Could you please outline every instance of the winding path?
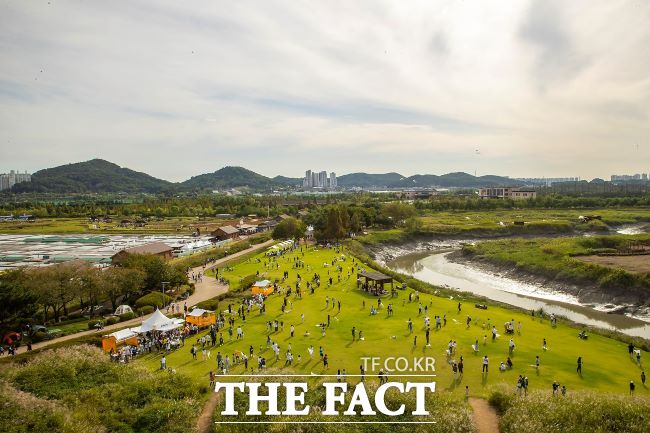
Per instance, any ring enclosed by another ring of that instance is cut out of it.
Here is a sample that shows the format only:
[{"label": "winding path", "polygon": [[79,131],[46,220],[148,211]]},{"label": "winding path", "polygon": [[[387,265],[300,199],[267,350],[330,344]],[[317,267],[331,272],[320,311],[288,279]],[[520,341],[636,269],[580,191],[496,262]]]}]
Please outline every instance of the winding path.
[{"label": "winding path", "polygon": [[473,422],[476,427],[477,433],[499,433],[499,419],[496,412],[485,399],[470,398],[469,403],[473,410]]},{"label": "winding path", "polygon": [[[78,338],[96,334],[104,335],[112,331],[128,327],[136,326],[151,315],[147,315],[122,322],[107,326],[100,330],[93,330],[83,331],[54,339],[32,344],[33,349],[41,349],[53,344]],[[201,282],[196,283],[194,293],[185,301],[189,307],[198,303],[212,298],[227,292],[228,288],[227,286],[218,282],[215,278],[204,276]],[[273,239],[250,247],[246,249],[219,259],[209,265],[205,269],[201,266],[192,269],[190,272],[199,272],[203,273],[207,270],[218,266],[232,260],[267,247],[275,242]],[[22,345],[17,350],[16,354],[26,352],[26,346]]]}]

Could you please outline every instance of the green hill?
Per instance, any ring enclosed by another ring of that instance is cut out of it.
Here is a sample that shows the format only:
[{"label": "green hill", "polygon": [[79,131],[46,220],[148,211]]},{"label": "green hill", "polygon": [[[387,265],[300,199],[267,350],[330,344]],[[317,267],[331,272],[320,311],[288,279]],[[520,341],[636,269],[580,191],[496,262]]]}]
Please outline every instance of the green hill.
[{"label": "green hill", "polygon": [[32,181],[18,184],[12,188],[12,192],[66,193],[105,192],[124,192],[128,193],[141,192],[155,193],[173,189],[175,185],[167,181],[155,178],[147,174],[131,170],[101,159],[94,159],[88,161],[64,165],[38,171],[32,175]]},{"label": "green hill", "polygon": [[404,177],[398,173],[392,172],[390,173],[380,174],[358,173],[354,173],[343,175],[337,178],[337,182],[340,187],[388,187],[393,186],[400,182]]},{"label": "green hill", "polygon": [[236,167],[228,166],[213,172],[195,176],[180,184],[184,189],[201,190],[215,190],[242,187],[246,187],[256,190],[268,190],[281,185],[270,178],[241,167]]}]

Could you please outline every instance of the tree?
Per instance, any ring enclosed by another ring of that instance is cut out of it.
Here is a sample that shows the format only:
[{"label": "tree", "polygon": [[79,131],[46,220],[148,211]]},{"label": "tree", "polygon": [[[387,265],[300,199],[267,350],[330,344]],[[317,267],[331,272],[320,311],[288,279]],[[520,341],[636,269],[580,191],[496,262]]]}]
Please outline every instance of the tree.
[{"label": "tree", "polygon": [[143,285],[145,289],[154,290],[161,290],[162,281],[169,282],[172,287],[179,286],[187,281],[187,277],[184,271],[171,266],[166,263],[164,259],[158,256],[150,254],[128,254],[122,262],[122,268],[141,270],[144,274],[144,278]]},{"label": "tree", "polygon": [[402,203],[396,202],[392,202],[385,205],[382,209],[382,213],[392,221],[393,225],[400,225],[407,219],[416,215],[416,210],[414,206]]},{"label": "tree", "polygon": [[273,239],[299,239],[304,236],[306,229],[305,223],[292,217],[290,217],[282,221],[274,228],[273,233]]},{"label": "tree", "polygon": [[101,272],[101,281],[100,285],[103,295],[110,300],[113,312],[118,306],[119,299],[127,298],[131,295],[141,290],[144,284],[145,278],[145,274],[141,269],[121,268],[113,267]]},{"label": "tree", "polygon": [[27,272],[21,269],[7,271],[0,274],[0,328],[5,328],[11,326],[19,319],[33,316],[36,312],[38,307],[38,294],[32,290],[26,283],[28,278]]},{"label": "tree", "polygon": [[355,233],[359,233],[361,231],[362,225],[361,221],[360,212],[356,209],[352,214],[352,215],[350,219],[350,228],[351,232]]}]

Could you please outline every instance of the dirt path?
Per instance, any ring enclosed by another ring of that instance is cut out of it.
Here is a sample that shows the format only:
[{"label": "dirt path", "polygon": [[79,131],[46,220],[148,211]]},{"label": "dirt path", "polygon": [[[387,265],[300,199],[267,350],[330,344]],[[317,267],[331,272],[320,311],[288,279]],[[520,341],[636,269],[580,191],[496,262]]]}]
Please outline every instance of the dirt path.
[{"label": "dirt path", "polygon": [[470,398],[469,403],[473,410],[473,421],[477,429],[477,433],[499,433],[499,420],[496,412],[489,404],[486,399]]},{"label": "dirt path", "polygon": [[211,433],[212,431],[211,427],[213,424],[213,416],[220,398],[220,393],[212,392],[212,393],[208,400],[204,406],[201,414],[197,421],[196,431],[199,433]]},{"label": "dirt path", "polygon": [[[31,348],[36,349],[44,348],[56,343],[91,335],[104,335],[108,334],[112,331],[128,327],[133,327],[138,325],[151,315],[147,315],[112,325],[106,326],[101,330],[89,330],[33,344]],[[204,276],[202,282],[195,284],[195,291],[186,301],[188,308],[201,302],[227,292],[228,287],[220,283],[214,278]],[[249,248],[222,258],[211,264],[204,269],[202,266],[194,268],[191,272],[203,272],[208,269],[216,267],[226,262],[267,247],[275,242],[273,239],[260,244],[254,245]],[[26,346],[22,345],[17,349],[17,353],[22,353],[26,351]]]}]

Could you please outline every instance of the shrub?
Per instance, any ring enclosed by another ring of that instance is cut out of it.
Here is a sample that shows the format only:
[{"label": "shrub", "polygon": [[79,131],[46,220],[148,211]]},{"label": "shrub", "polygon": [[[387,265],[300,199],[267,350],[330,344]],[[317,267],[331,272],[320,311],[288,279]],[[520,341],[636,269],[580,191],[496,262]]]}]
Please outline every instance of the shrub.
[{"label": "shrub", "polygon": [[219,305],[219,300],[215,298],[213,298],[198,303],[196,307],[208,310],[215,311],[218,309]]},{"label": "shrub", "polygon": [[135,313],[131,312],[127,312],[129,313],[125,313],[119,316],[119,321],[121,322],[129,320],[135,318]]},{"label": "shrub", "polygon": [[239,288],[240,290],[244,290],[250,288],[258,279],[259,278],[255,275],[249,275],[247,276],[242,278],[239,283]]},{"label": "shrub", "polygon": [[572,392],[566,397],[559,395],[551,398],[549,391],[534,391],[524,398],[512,398],[512,403],[507,409],[501,420],[500,426],[503,433],[584,433],[607,432],[646,433],[650,424],[650,399],[639,397],[631,398],[625,395],[606,394],[590,392]]},{"label": "shrub", "polygon": [[41,331],[34,333],[31,338],[31,341],[34,343],[40,342],[45,340],[46,338],[47,340],[47,335],[45,332]]},{"label": "shrub", "polygon": [[146,305],[142,307],[137,309],[137,311],[141,316],[143,315],[147,315],[153,313],[155,310],[156,309],[152,306]]},{"label": "shrub", "polygon": [[[172,298],[166,294],[164,295],[160,292],[152,292],[147,294],[136,300],[135,305],[138,308],[149,306],[161,308],[165,305],[167,305],[172,302]],[[164,297],[164,303],[162,302]]]},{"label": "shrub", "polygon": [[96,329],[96,326],[99,324],[103,323],[103,320],[99,319],[95,320],[90,320],[88,323],[88,329]]},{"label": "shrub", "polygon": [[506,412],[511,406],[515,397],[511,390],[509,391],[504,387],[491,393],[488,399],[489,404],[501,415],[505,414]]},{"label": "shrub", "polygon": [[120,320],[120,318],[116,316],[110,316],[106,318],[105,323],[107,325],[112,325],[118,323]]}]

